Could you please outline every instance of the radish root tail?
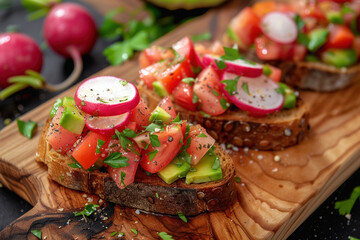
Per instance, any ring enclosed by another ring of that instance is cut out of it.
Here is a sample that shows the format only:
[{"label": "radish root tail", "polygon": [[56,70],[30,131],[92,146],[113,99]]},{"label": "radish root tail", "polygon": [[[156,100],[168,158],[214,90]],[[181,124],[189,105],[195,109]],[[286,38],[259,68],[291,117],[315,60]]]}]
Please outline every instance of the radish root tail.
[{"label": "radish root tail", "polygon": [[73,84],[79,77],[83,69],[83,63],[82,58],[79,52],[75,47],[71,46],[70,48],[69,46],[69,51],[74,63],[74,68],[71,74],[66,80],[59,84],[52,84],[46,83],[44,87],[46,89],[50,91],[55,92],[63,90],[67,88]]}]

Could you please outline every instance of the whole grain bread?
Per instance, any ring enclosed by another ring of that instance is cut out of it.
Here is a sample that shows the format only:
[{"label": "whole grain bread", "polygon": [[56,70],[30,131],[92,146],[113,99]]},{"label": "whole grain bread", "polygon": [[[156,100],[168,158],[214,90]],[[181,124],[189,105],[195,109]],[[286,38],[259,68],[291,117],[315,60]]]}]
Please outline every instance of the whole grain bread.
[{"label": "whole grain bread", "polygon": [[199,184],[186,184],[183,178],[169,185],[164,182],[155,173],[148,177],[143,170],[139,168],[136,174],[135,181],[123,189],[119,189],[108,173],[97,170],[93,171],[88,171],[78,168],[72,168],[67,164],[74,163],[72,159],[53,150],[45,137],[50,121],[49,119],[43,128],[36,155],[36,160],[47,165],[49,175],[52,179],[65,187],[97,195],[106,200],[126,207],[130,207],[147,211],[165,214],[176,215],[180,212],[187,216],[192,216],[203,212],[223,210],[232,205],[236,197],[235,185],[233,180],[235,172],[232,159],[224,152],[222,148],[216,144],[215,153],[219,155],[223,178],[217,181]]},{"label": "whole grain bread", "polygon": [[[339,68],[319,62],[291,61],[264,61],[258,58],[254,50],[250,48],[248,51],[240,50],[245,55],[247,59],[262,63],[266,63],[277,67],[282,70],[282,77],[281,81],[293,87],[300,89],[306,89],[321,92],[329,92],[343,89],[360,80],[360,64],[346,68]],[[222,41],[224,45],[229,47],[235,44],[229,37],[227,34],[224,34]]]},{"label": "whole grain bread", "polygon": [[[282,110],[262,118],[250,117],[243,111],[237,108],[229,109],[223,114],[209,118],[204,117],[201,113],[187,110],[174,103],[175,110],[180,114],[181,119],[185,119],[193,123],[199,124],[205,127],[207,131],[217,142],[235,145],[239,147],[248,147],[260,150],[279,150],[300,143],[304,138],[309,129],[309,109],[299,97],[295,108],[286,110]],[[153,91],[140,84],[137,87],[142,98],[147,102],[150,109],[154,108],[160,100],[160,97]]]}]

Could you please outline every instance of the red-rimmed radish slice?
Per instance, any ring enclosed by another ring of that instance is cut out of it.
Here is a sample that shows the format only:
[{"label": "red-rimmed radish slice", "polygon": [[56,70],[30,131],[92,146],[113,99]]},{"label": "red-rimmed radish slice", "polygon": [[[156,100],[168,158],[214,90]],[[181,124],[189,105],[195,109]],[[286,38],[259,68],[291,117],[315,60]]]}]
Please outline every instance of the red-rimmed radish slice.
[{"label": "red-rimmed radish slice", "polygon": [[115,130],[117,130],[121,132],[127,125],[130,119],[130,112],[128,112],[120,115],[110,116],[100,116],[102,117],[87,115],[86,114],[85,123],[88,129],[94,132],[106,135],[111,135],[115,134]]},{"label": "red-rimmed radish slice", "polygon": [[87,80],[82,83],[76,91],[74,99],[79,109],[90,115],[97,116],[110,116],[119,115],[130,111],[138,105],[140,99],[138,91],[135,85],[120,78],[109,76],[99,76]]},{"label": "red-rimmed radish slice", "polygon": [[263,33],[272,40],[279,43],[285,44],[294,42],[297,38],[298,32],[297,26],[295,22],[288,14],[281,12],[272,12],[267,14],[262,18],[261,23],[261,28]]},{"label": "red-rimmed radish slice", "polygon": [[[243,76],[250,77],[257,77],[261,75],[263,71],[263,65],[250,61],[243,59],[231,60],[233,61],[227,60],[223,60],[218,56],[209,54],[205,54],[202,59],[203,63],[204,66],[208,66],[210,65],[217,69]],[[218,64],[215,63],[218,61],[224,61],[226,65],[226,67],[222,69],[218,69]]]},{"label": "red-rimmed radish slice", "polygon": [[[223,91],[230,101],[238,107],[243,110],[249,112],[249,115],[256,117],[262,117],[268,114],[273,113],[281,109],[284,100],[284,96],[276,91],[278,84],[273,81],[269,78],[264,75],[259,76],[261,77],[253,78],[243,77],[239,77],[236,87],[236,91],[230,94],[225,88],[226,85],[223,81],[221,85]],[[230,80],[237,79],[237,75],[230,73],[224,73],[222,79],[223,80]]]}]

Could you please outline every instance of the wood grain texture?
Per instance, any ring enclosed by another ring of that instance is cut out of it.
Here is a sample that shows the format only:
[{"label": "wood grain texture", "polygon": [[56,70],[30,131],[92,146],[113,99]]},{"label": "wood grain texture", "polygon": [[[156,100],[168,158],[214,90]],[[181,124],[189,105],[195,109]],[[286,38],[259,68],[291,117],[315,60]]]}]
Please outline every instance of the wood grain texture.
[{"label": "wood grain texture", "polygon": [[[77,211],[87,203],[98,203],[99,198],[65,188],[51,181],[47,175],[46,167],[35,162],[35,153],[40,134],[29,140],[19,134],[15,122],[0,131],[0,181],[7,187],[18,194],[35,207],[33,209],[15,221],[0,233],[0,239],[35,239],[29,231],[33,229],[41,229],[47,239],[91,239],[110,238],[111,233],[115,231],[124,232],[126,239],[159,239],[157,232],[165,231],[176,239],[285,239],[346,179],[360,166],[360,99],[357,95],[360,91],[360,83],[350,88],[333,93],[301,92],[304,101],[309,104],[311,115],[310,123],[312,128],[310,133],[302,144],[282,151],[270,152],[242,149],[238,152],[228,151],[235,162],[237,176],[241,177],[242,181],[236,185],[238,193],[236,203],[226,211],[209,213],[190,218],[188,223],[182,222],[179,218],[168,216],[160,216],[144,213],[136,214],[135,209],[125,208],[102,202],[102,211],[84,220],[73,215],[73,211]],[[231,17],[238,12],[243,3],[236,0],[219,9],[208,13],[191,22],[180,27],[157,41],[158,45],[168,46],[185,35],[196,34],[209,31],[219,40]],[[95,75],[110,75],[119,76],[133,82],[137,79],[138,66],[135,59],[119,67],[109,67]],[[24,120],[30,119],[44,124],[53,101],[50,100],[29,113],[20,118]],[[58,96],[60,97],[74,95],[75,87]],[[280,162],[273,161],[276,155],[280,156]],[[138,230],[137,237],[130,229]]]}]

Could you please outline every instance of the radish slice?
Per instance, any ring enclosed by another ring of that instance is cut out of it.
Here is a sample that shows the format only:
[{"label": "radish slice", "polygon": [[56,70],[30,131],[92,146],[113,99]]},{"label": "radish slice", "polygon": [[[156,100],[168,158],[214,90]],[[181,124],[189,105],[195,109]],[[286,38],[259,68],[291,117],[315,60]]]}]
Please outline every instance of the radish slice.
[{"label": "radish slice", "polygon": [[128,82],[120,78],[109,76],[102,76],[93,78],[87,80],[80,85],[75,94],[75,101],[78,108],[88,114],[95,116],[110,116],[119,115],[130,111],[137,106],[140,100],[138,91],[134,84]]},{"label": "radish slice", "polygon": [[[284,100],[284,96],[276,91],[278,84],[273,81],[269,78],[264,75],[260,75],[262,76],[256,78],[240,77],[237,83],[236,91],[231,96],[225,88],[226,85],[223,82],[221,85],[223,91],[228,98],[233,103],[238,107],[243,110],[249,112],[249,115],[256,117],[262,117],[268,114],[273,113],[281,109]],[[228,73],[224,73],[222,79],[225,80],[236,79],[238,76],[234,74]]]},{"label": "radish slice", "polygon": [[[263,65],[250,61],[249,61],[242,59],[238,59],[230,61],[231,60],[221,60],[221,58],[215,55],[205,54],[203,57],[203,64],[204,66],[208,66],[210,65],[221,71],[224,71],[247,77],[257,77],[261,75],[263,71]],[[216,63],[216,61],[224,61],[226,65],[227,66],[223,69],[219,69]]]},{"label": "radish slice", "polygon": [[272,40],[279,43],[285,44],[294,42],[297,38],[298,32],[297,26],[295,22],[290,16],[285,13],[281,12],[271,12],[264,16],[261,21],[261,28],[263,33]]},{"label": "radish slice", "polygon": [[94,132],[106,135],[113,135],[115,134],[115,130],[121,131],[125,128],[128,123],[130,119],[130,113],[128,112],[120,115],[110,116],[99,117],[88,115],[86,115],[85,122],[87,128]]}]

